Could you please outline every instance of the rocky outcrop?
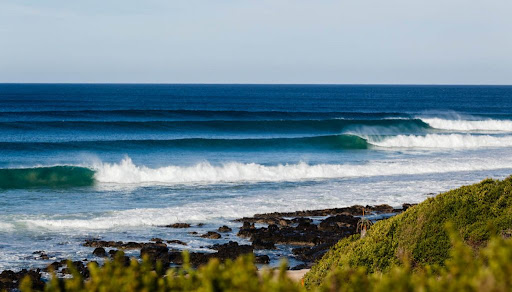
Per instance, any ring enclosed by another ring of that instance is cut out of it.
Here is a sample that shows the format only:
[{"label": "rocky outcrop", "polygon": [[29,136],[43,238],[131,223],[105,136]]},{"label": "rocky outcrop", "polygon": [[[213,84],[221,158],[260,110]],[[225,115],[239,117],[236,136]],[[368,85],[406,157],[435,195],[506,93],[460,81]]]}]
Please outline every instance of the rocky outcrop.
[{"label": "rocky outcrop", "polygon": [[35,290],[44,290],[44,283],[42,280],[40,270],[28,270],[24,269],[18,272],[14,272],[10,270],[6,270],[0,273],[0,291],[17,289],[20,283],[25,277],[29,277]]}]

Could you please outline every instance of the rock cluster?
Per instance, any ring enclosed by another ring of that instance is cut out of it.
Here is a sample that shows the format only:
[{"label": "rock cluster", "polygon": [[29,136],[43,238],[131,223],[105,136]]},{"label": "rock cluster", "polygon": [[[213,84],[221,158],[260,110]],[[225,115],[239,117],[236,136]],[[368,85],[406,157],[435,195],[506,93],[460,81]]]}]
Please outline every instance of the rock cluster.
[{"label": "rock cluster", "polygon": [[41,276],[40,270],[28,270],[24,269],[18,272],[14,272],[10,270],[6,270],[0,273],[0,291],[17,289],[21,281],[27,276],[31,279],[34,289],[39,290],[43,290],[44,286],[44,282],[42,281]]},{"label": "rock cluster", "polygon": [[[221,244],[215,244],[209,247],[213,252],[189,252],[189,262],[194,268],[204,264],[214,257],[222,261],[229,259],[233,260],[241,255],[259,253],[254,257],[257,264],[267,264],[271,261],[268,255],[258,255],[268,250],[274,250],[285,245],[287,250],[291,250],[295,258],[303,263],[291,269],[300,269],[309,267],[329,250],[340,239],[356,233],[358,221],[363,213],[382,214],[400,213],[413,205],[404,204],[402,209],[395,209],[388,205],[368,206],[364,207],[357,205],[352,207],[279,213],[258,214],[252,217],[245,217],[234,221],[243,224],[236,235],[251,241],[250,245],[231,241]],[[104,258],[116,258],[128,266],[130,262],[130,258],[124,254],[121,250],[140,250],[140,257],[149,259],[153,263],[160,262],[165,267],[183,264],[182,250],[169,249],[168,244],[187,246],[187,243],[177,240],[164,240],[160,238],[151,238],[150,242],[137,242],[105,241],[97,239],[86,240],[84,246],[94,248],[91,255]],[[41,270],[24,270],[17,272],[7,270],[0,273],[0,291],[16,289],[20,281],[26,276],[30,277],[36,288],[43,289],[44,283],[41,279]],[[232,228],[225,225],[201,235],[194,231],[188,233],[204,238],[219,240],[230,236],[219,234],[233,232]],[[71,274],[67,259],[50,263],[43,271],[46,272],[53,271],[59,274]],[[89,277],[89,271],[86,265],[86,260],[71,262],[76,270],[85,278]],[[184,223],[176,223],[163,227],[176,228],[189,228],[192,224]],[[49,257],[44,251],[38,251],[33,253],[39,259],[48,261]]]},{"label": "rock cluster", "polygon": [[[357,224],[364,209],[365,213],[380,214],[401,213],[402,209],[395,209],[388,205],[368,206],[365,207],[357,205],[352,207],[279,213],[258,214],[252,217],[241,218],[235,221],[243,222],[243,225],[239,231],[238,236],[249,239],[252,243],[253,249],[275,249],[275,246],[280,244],[295,247],[291,251],[297,259],[304,262],[304,267],[309,267],[318,259],[324,255],[328,250],[342,238],[355,234],[357,230]],[[264,227],[256,228],[254,224],[263,224],[268,226]],[[404,204],[403,210],[411,206],[410,204]]]}]

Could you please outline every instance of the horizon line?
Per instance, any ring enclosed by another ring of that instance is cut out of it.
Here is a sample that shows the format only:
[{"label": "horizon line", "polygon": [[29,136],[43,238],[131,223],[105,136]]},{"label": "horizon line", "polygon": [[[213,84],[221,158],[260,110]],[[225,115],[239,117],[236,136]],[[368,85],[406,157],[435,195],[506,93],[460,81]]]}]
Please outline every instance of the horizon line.
[{"label": "horizon line", "polygon": [[0,82],[0,85],[23,85],[21,84],[30,85],[264,85],[281,85],[304,86],[512,86],[512,84],[488,84],[483,83],[479,84],[463,83],[215,83],[203,82],[205,83],[197,82],[174,83],[154,82]]}]

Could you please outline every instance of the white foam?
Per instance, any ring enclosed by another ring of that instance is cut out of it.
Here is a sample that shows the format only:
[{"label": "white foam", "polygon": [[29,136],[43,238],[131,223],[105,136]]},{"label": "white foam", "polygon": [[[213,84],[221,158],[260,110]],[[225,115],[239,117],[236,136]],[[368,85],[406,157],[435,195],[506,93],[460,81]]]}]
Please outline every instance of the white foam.
[{"label": "white foam", "polygon": [[[271,191],[255,196],[240,196],[220,199],[202,200],[187,203],[183,205],[158,208],[142,208],[114,211],[95,217],[86,219],[81,216],[66,219],[47,217],[29,216],[33,218],[20,218],[20,221],[31,229],[41,232],[41,228],[49,230],[64,230],[71,233],[86,230],[125,230],[129,228],[135,228],[164,225],[179,222],[197,223],[202,222],[215,223],[253,215],[257,213],[264,213],[280,211],[290,211],[329,208],[333,206],[341,207],[358,204],[369,204],[377,202],[398,205],[405,199],[397,194],[396,187],[404,185],[400,189],[409,192],[406,186],[410,184],[410,181],[394,182],[390,183],[375,182],[362,185],[349,182],[344,182],[324,185],[324,187],[314,186]],[[418,202],[424,199],[424,191],[439,189],[439,184],[417,182],[414,187],[418,189],[415,195],[407,195],[407,202]],[[375,189],[379,189],[379,197],[375,198]],[[340,192],[341,187],[344,191]]]},{"label": "white foam", "polygon": [[0,222],[0,232],[3,231],[7,231],[7,232],[15,230],[14,229],[14,225],[9,223]]},{"label": "white foam", "polygon": [[148,227],[165,225],[178,222],[198,223],[203,222],[215,224],[246,216],[251,216],[257,213],[280,212],[349,206],[357,204],[389,204],[393,206],[398,206],[404,202],[414,203],[423,201],[431,193],[447,190],[460,185],[477,181],[482,175],[466,176],[463,180],[438,179],[438,177],[426,178],[412,181],[408,178],[393,178],[386,180],[343,180],[303,186],[296,188],[280,188],[253,195],[246,193],[223,198],[204,198],[185,203],[175,205],[171,199],[167,205],[160,208],[141,208],[113,211],[102,214],[93,214],[88,218],[84,218],[83,214],[70,215],[65,218],[57,215],[43,216],[38,215],[22,216],[18,219],[21,226],[25,226],[38,232],[46,230],[55,230],[71,234],[85,232],[92,230],[107,230],[111,232],[131,230],[143,230],[147,231]]},{"label": "white foam", "polygon": [[[150,185],[169,184],[203,183],[248,182],[262,182],[293,181],[323,179],[379,176],[409,174],[420,174],[497,169],[508,168],[512,167],[512,159],[505,158],[494,161],[485,160],[477,161],[469,159],[461,161],[432,160],[419,162],[394,160],[390,161],[376,161],[365,164],[321,164],[311,165],[303,162],[295,164],[281,164],[273,166],[269,166],[253,163],[245,163],[231,162],[216,166],[207,162],[189,166],[169,166],[158,168],[151,168],[135,165],[130,158],[126,158],[117,164],[105,163],[97,167],[95,178],[99,183],[132,184],[146,184]],[[408,141],[404,142],[400,139],[382,142],[386,145],[407,145],[416,143]],[[417,145],[424,145],[418,142]]]},{"label": "white foam", "polygon": [[465,134],[428,134],[424,136],[410,135],[400,135],[384,138],[377,138],[367,137],[368,142],[376,146],[384,147],[405,148],[463,148],[467,149],[472,148],[489,148],[493,147],[497,148],[506,147],[512,147],[512,136],[473,135]]},{"label": "white foam", "polygon": [[423,122],[427,123],[430,127],[438,129],[460,131],[501,131],[512,132],[512,121],[508,120],[495,120],[491,119],[485,120],[455,120],[436,118],[420,118]]}]

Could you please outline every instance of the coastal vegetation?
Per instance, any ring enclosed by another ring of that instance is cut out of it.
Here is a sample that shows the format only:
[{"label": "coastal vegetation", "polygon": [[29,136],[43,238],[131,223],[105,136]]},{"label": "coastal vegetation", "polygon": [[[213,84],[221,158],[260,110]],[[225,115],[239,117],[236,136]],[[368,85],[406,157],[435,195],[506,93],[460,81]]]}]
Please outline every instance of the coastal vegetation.
[{"label": "coastal vegetation", "polygon": [[512,176],[502,181],[487,179],[477,184],[461,187],[436,196],[425,201],[392,218],[380,221],[373,225],[364,238],[356,235],[340,240],[311,270],[306,276],[305,281],[308,287],[320,285],[330,272],[341,267],[360,267],[371,273],[376,272],[387,272],[393,267],[401,264],[403,259],[407,259],[413,267],[429,265],[442,265],[449,258],[451,245],[445,226],[449,221],[457,233],[475,252],[484,247],[491,236],[496,235],[510,236],[512,229]]},{"label": "coastal vegetation", "polygon": [[[71,269],[74,277],[67,279],[54,278],[45,285],[45,291],[308,291],[511,291],[512,284],[512,242],[509,238],[512,234],[512,176],[502,181],[488,179],[476,184],[459,188],[429,199],[390,219],[378,221],[368,229],[365,237],[354,235],[341,240],[317,263],[305,277],[303,282],[294,282],[286,276],[286,266],[282,266],[278,274],[266,269],[258,273],[253,256],[242,256],[234,261],[228,260],[221,262],[217,259],[211,259],[207,264],[195,269],[188,264],[188,254],[184,254],[184,263],[181,267],[167,270],[147,258],[141,262],[133,259],[128,264],[120,254],[115,260],[100,267],[93,263],[89,264],[90,277],[86,282],[80,273]],[[33,291],[30,277],[21,282],[20,291]]]}]

